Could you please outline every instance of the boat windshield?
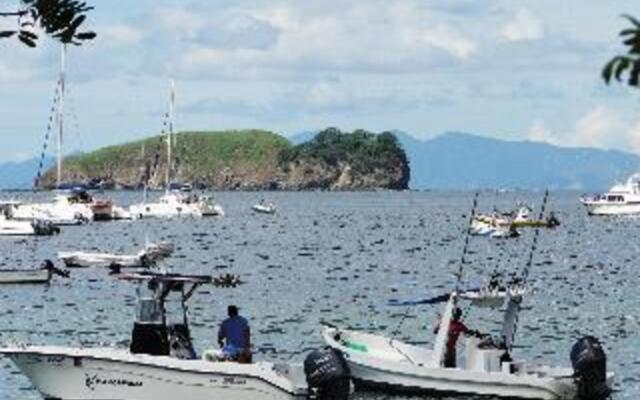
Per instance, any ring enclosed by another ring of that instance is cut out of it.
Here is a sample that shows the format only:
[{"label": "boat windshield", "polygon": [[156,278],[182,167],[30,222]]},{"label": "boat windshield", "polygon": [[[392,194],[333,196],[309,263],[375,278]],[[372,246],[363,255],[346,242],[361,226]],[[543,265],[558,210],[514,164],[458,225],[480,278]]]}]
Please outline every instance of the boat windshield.
[{"label": "boat windshield", "polygon": [[162,313],[162,305],[159,299],[151,298],[139,298],[137,306],[137,322],[147,324],[163,324]]}]

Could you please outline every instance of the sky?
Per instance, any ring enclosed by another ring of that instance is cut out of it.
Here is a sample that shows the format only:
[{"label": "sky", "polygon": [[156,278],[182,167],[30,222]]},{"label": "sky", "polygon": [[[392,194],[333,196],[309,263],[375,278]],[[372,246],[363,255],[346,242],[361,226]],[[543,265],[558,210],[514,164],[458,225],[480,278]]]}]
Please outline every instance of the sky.
[{"label": "sky", "polygon": [[[446,132],[458,131],[511,140],[536,140],[564,146],[584,146],[640,152],[640,91],[621,85],[606,86],[600,77],[602,66],[622,49],[617,33],[628,25],[620,14],[640,15],[639,2],[623,0],[324,0],[320,2],[293,0],[272,1],[260,0],[87,0],[94,6],[85,25],[99,34],[94,42],[67,50],[67,78],[65,152],[92,149],[160,133],[169,97],[170,78],[176,80],[177,102],[176,123],[178,130],[267,129],[287,136],[334,126],[347,131],[360,128],[375,131],[398,129],[424,139]],[[21,160],[37,156],[42,149],[60,64],[60,45],[43,39],[37,49],[29,49],[14,40],[0,40],[0,162]],[[0,0],[0,11],[14,7],[15,0]],[[0,29],[14,27],[14,20],[0,20]]]}]

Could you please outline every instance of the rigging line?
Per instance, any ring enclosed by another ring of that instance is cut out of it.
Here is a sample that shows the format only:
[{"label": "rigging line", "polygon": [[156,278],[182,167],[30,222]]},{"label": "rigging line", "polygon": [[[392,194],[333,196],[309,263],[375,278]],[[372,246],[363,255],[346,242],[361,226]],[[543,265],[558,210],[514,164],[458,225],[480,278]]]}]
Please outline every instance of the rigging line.
[{"label": "rigging line", "polygon": [[35,175],[32,189],[34,192],[37,191],[43,171],[45,158],[48,146],[49,138],[51,137],[51,133],[54,126],[54,119],[56,115],[57,107],[58,103],[60,99],[60,90],[61,84],[60,80],[58,80],[54,90],[54,95],[45,133],[45,136],[39,162],[38,168]]}]

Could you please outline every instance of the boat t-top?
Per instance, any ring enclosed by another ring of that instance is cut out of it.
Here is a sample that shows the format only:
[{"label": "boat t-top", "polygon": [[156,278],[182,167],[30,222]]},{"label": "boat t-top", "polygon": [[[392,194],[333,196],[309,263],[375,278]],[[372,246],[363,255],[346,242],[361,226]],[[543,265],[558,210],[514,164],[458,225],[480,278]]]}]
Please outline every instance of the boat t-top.
[{"label": "boat t-top", "polygon": [[[396,339],[327,325],[323,329],[324,340],[331,347],[343,353],[357,387],[373,388],[394,391],[459,393],[525,399],[541,399],[548,400],[567,399],[604,400],[608,398],[614,374],[606,372],[606,357],[597,339],[590,337],[583,338],[574,345],[571,356],[574,368],[555,367],[538,365],[513,357],[513,338],[516,329],[518,309],[526,291],[518,285],[507,288],[490,288],[479,290],[455,292],[410,304],[434,304],[445,302],[444,312],[440,320],[433,348],[409,344]],[[465,302],[473,307],[493,307],[506,305],[500,337],[496,339],[486,335],[466,336],[463,362],[453,368],[444,367],[444,363],[450,323],[455,307]],[[593,397],[579,397],[586,392]],[[396,303],[396,305],[407,305],[410,303]]]},{"label": "boat t-top", "polygon": [[611,215],[634,214],[640,213],[640,172],[630,176],[624,184],[617,184],[610,188],[609,191],[603,194],[592,196],[584,196],[580,198],[580,202],[585,206],[589,215]]},{"label": "boat t-top", "polygon": [[166,134],[166,140],[167,158],[165,174],[165,193],[155,202],[147,202],[147,190],[145,182],[144,197],[144,202],[131,205],[129,209],[129,214],[135,218],[158,218],[191,217],[224,216],[224,212],[223,208],[215,202],[213,197],[189,193],[192,186],[188,185],[179,185],[178,188],[171,190],[176,184],[172,182],[171,173],[173,162],[172,153],[174,130],[173,114],[175,107],[175,85],[172,80],[168,115],[169,121],[169,128]]},{"label": "boat t-top", "polygon": [[[226,361],[211,356],[216,351],[208,351],[198,358],[192,342],[186,303],[201,285],[211,285],[220,288],[237,286],[238,278],[227,274],[219,277],[191,275],[144,273],[118,274],[119,279],[140,284],[135,323],[133,327],[129,349],[46,346],[17,346],[0,348],[0,353],[10,358],[30,380],[35,388],[47,399],[74,400],[152,400],[165,399],[198,400],[226,399],[241,400],[284,400],[297,399],[346,400],[350,391],[349,379],[344,362],[336,351],[328,350],[316,350],[307,356],[304,365],[261,361],[250,363]],[[182,311],[177,317],[167,312],[169,300]]]}]

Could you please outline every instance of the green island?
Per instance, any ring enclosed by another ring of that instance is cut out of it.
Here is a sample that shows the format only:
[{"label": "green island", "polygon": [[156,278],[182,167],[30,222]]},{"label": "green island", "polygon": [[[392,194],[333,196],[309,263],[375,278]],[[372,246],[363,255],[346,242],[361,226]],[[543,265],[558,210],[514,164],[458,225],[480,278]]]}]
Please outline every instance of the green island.
[{"label": "green island", "polygon": [[[172,135],[171,182],[188,183],[197,187],[224,190],[338,190],[407,189],[410,171],[407,156],[393,133],[387,132],[377,134],[359,130],[352,133],[345,133],[336,128],[329,128],[320,132],[310,141],[295,145],[283,136],[265,130],[237,130],[202,132],[182,132]],[[65,158],[63,180],[67,182],[90,183],[101,182],[106,188],[127,189],[139,188],[146,185],[157,190],[166,186],[167,157],[166,136],[158,135],[153,137],[124,144],[101,148],[91,152]],[[44,176],[40,186],[48,188],[53,187],[55,171],[51,168]]]}]

